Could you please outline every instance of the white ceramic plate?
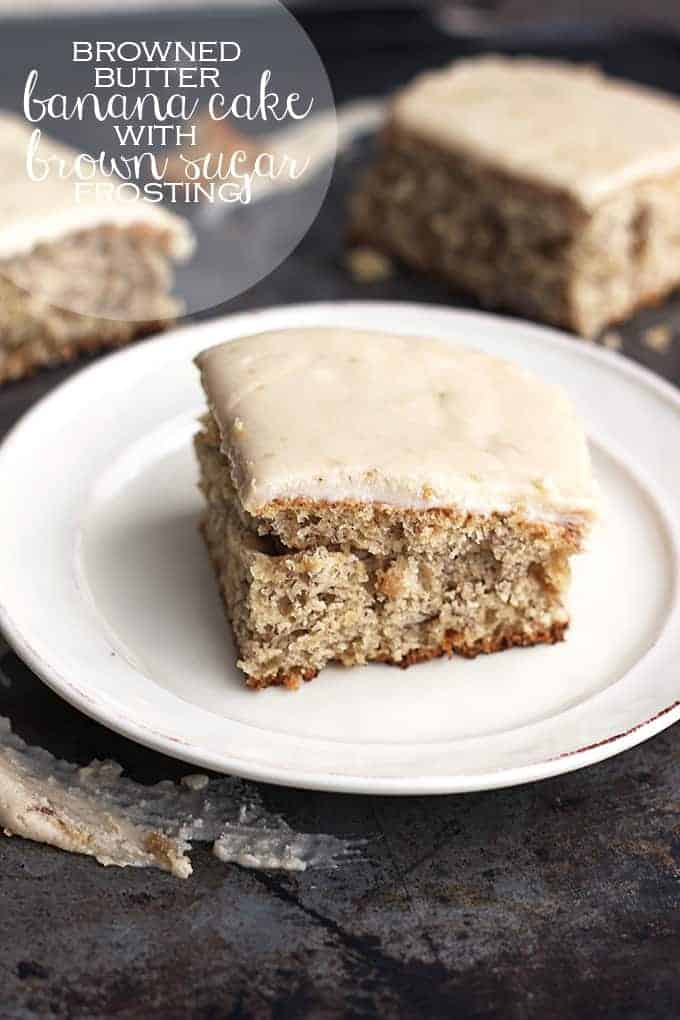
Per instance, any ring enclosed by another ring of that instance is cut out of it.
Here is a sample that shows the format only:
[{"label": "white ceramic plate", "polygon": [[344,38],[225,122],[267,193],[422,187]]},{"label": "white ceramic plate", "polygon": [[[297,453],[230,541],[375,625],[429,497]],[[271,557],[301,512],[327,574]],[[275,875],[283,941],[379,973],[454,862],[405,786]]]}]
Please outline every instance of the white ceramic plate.
[{"label": "white ceramic plate", "polygon": [[[680,717],[680,606],[678,602],[680,510],[680,393],[624,359],[543,327],[479,313],[406,304],[356,303],[287,307],[240,315],[186,328],[105,358],[61,386],[26,415],[1,448],[0,622],[17,651],[53,689],[84,712],[145,745],[204,767],[283,784],[328,790],[402,794],[469,791],[535,780],[596,762],[650,737]],[[591,551],[575,562],[571,628],[564,644],[467,659],[438,660],[403,671],[382,664],[352,669],[330,668],[294,694],[277,688],[255,693],[243,686],[209,562],[196,527],[201,506],[190,440],[204,403],[191,358],[202,348],[241,334],[304,324],[356,326],[437,335],[507,357],[567,387],[585,419],[607,510]]]}]

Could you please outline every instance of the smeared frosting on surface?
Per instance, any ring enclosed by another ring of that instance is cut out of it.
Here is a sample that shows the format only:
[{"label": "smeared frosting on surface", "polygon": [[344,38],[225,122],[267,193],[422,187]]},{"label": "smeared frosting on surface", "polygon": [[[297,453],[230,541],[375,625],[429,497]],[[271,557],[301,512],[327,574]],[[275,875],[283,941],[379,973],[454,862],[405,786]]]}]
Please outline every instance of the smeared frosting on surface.
[{"label": "smeared frosting on surface", "polygon": [[186,790],[181,791],[171,782],[144,788],[122,777],[122,769],[116,763],[95,761],[85,768],[59,760],[42,748],[30,747],[12,732],[8,720],[0,718],[0,832],[50,844],[64,850],[93,856],[104,865],[158,867],[182,878],[191,874],[189,830],[183,831],[179,816],[184,813],[188,824],[192,819],[190,808],[196,808],[198,799]]},{"label": "smeared frosting on surface", "polygon": [[331,835],[311,833],[298,833],[291,829],[282,817],[265,814],[252,805],[245,805],[241,808],[237,821],[226,824],[220,836],[213,845],[213,854],[225,863],[236,863],[245,868],[260,870],[267,869],[290,871],[305,871],[311,867],[331,868],[361,858],[361,841],[348,841]]},{"label": "smeared frosting on surface", "polygon": [[262,333],[223,344],[202,353],[197,360],[210,406],[217,420],[240,498],[252,514],[274,500],[302,498],[318,501],[358,500],[415,508],[445,506],[482,513],[515,509],[540,518],[592,515],[597,505],[586,439],[571,402],[561,388],[546,383],[514,364],[441,340],[345,329],[307,328]]},{"label": "smeared frosting on surface", "polygon": [[31,747],[13,733],[8,719],[0,717],[0,834],[17,835],[70,852],[89,855],[105,866],[159,868],[184,879],[193,873],[189,855],[192,841],[213,842],[213,851],[220,860],[250,868],[304,871],[311,866],[332,868],[361,858],[361,843],[323,834],[294,832],[280,816],[270,814],[257,802],[257,792],[231,776],[215,780],[199,774],[185,776],[179,784],[166,780],[148,787],[123,776],[121,766],[112,761],[94,761],[84,767],[58,759],[41,747]]},{"label": "smeared frosting on surface", "polygon": [[670,96],[602,75],[596,69],[554,61],[491,56],[456,62],[445,69],[423,74],[396,95],[391,111],[393,122],[427,140],[466,153],[514,174],[570,193],[589,207],[623,185],[680,168],[680,102]]},{"label": "smeared frosting on surface", "polygon": [[[32,132],[37,126],[42,129],[38,154],[42,160],[63,160],[66,168],[71,167],[78,152],[45,134],[40,125],[31,125],[20,117],[0,111],[0,178],[3,182],[0,194],[0,259],[27,253],[38,244],[57,241],[68,234],[109,224],[120,226],[144,224],[168,236],[170,253],[177,258],[185,258],[191,253],[193,242],[188,224],[181,218],[145,200],[97,200],[93,198],[77,201],[74,177],[57,177],[57,163],[53,161],[50,175],[44,180],[34,181],[29,178],[26,167],[26,152]],[[106,186],[111,187],[112,180],[100,174],[96,179]]]}]

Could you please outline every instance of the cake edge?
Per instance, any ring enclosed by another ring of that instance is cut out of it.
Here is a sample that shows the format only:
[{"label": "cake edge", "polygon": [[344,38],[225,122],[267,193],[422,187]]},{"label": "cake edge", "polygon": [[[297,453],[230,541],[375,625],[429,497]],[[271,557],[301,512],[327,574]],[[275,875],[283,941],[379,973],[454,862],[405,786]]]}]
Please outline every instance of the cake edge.
[{"label": "cake edge", "polygon": [[[529,633],[524,630],[503,631],[493,638],[485,637],[471,643],[462,642],[458,631],[447,631],[443,642],[431,647],[423,646],[410,651],[399,660],[385,655],[369,658],[364,662],[342,664],[341,660],[332,660],[319,669],[315,668],[284,672],[259,677],[248,674],[236,664],[248,689],[261,690],[271,687],[284,687],[289,690],[297,690],[304,684],[316,678],[327,665],[363,665],[378,663],[395,666],[403,669],[446,656],[449,660],[454,654],[467,659],[473,659],[483,654],[492,654],[518,647],[531,647],[542,644],[552,645],[563,641],[570,624],[570,615],[566,619],[555,621],[547,627],[541,627]],[[204,542],[215,577],[226,620],[230,629],[237,655],[240,651],[239,641],[235,631],[221,580],[221,569],[207,535],[207,510],[200,518],[198,528]]]},{"label": "cake edge", "polygon": [[127,336],[118,336],[107,334],[97,337],[89,337],[84,340],[68,341],[56,351],[42,351],[36,355],[23,348],[42,343],[42,337],[36,336],[28,342],[11,351],[5,352],[0,347],[0,354],[6,354],[4,358],[0,357],[0,386],[27,379],[43,369],[55,368],[69,364],[84,355],[91,355],[107,350],[114,350],[146,337],[166,330],[175,324],[176,319],[160,319],[134,323],[134,327]]}]

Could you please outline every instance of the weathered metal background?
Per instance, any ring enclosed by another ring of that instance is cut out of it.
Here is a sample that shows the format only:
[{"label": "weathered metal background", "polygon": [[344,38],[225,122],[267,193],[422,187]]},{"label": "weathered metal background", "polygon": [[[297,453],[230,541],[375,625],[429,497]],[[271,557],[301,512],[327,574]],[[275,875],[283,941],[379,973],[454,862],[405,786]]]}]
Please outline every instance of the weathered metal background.
[{"label": "weathered metal background", "polygon": [[[680,1015],[680,730],[676,727],[634,750],[596,767],[529,787],[458,797],[388,799],[319,794],[261,786],[265,806],[284,815],[293,827],[368,838],[366,861],[341,870],[289,876],[255,873],[225,866],[202,850],[194,853],[195,875],[186,883],[152,871],[116,870],[17,839],[0,838],[0,1017],[163,1017],[269,1017],[580,1018],[672,1018]],[[414,15],[381,14],[373,17],[310,17],[308,25],[327,62],[338,100],[387,90],[420,67],[478,47],[479,41],[445,40]],[[357,157],[342,162],[320,218],[297,252],[271,277],[228,307],[233,310],[284,302],[355,297],[450,301],[444,290],[405,272],[387,283],[359,286],[348,277],[343,264],[344,204]],[[9,650],[0,644],[0,714],[9,715],[20,735],[74,761],[112,756],[142,783],[181,775],[187,767],[136,746],[86,719],[53,696]],[[644,33],[615,35],[590,30],[532,39],[531,49],[604,62],[610,69],[680,91],[680,46],[673,38]],[[641,315],[622,331],[626,353],[680,384],[680,299]],[[0,47],[16,71],[55,34],[143,37],[146,23],[139,21],[3,26]],[[57,370],[0,391],[0,435],[32,404],[77,368]],[[667,353],[654,352],[641,341],[646,328],[659,323],[675,328],[678,336]],[[195,21],[173,17],[162,34],[195,32]],[[528,43],[516,37],[488,42],[490,48],[528,49]]]}]

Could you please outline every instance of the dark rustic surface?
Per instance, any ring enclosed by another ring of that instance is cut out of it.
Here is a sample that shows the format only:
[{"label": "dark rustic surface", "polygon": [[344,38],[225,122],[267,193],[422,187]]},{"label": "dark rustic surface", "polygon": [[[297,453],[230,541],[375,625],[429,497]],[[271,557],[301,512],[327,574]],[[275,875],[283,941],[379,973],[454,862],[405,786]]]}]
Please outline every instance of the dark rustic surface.
[{"label": "dark rustic surface", "polygon": [[[218,862],[203,849],[194,853],[195,875],[185,883],[155,871],[121,871],[24,841],[0,838],[0,1017],[206,1017],[362,1017],[659,1018],[680,1017],[680,730],[677,726],[635,750],[596,767],[529,787],[460,797],[390,799],[319,794],[261,786],[265,807],[283,813],[293,827],[368,838],[366,861],[344,869],[291,876],[247,872]],[[15,655],[0,646],[0,714],[9,715],[20,735],[74,761],[113,756],[140,782],[181,776],[187,767],[132,744],[79,715],[37,681]],[[352,167],[345,161],[315,228],[287,263],[230,309],[312,299],[388,297],[440,302],[451,300],[443,290],[405,273],[385,284],[359,287],[344,272],[341,241],[344,196]],[[356,19],[352,51],[347,21],[334,19],[330,34],[318,18],[309,22],[324,52],[338,98],[386,89],[420,66],[479,44],[436,37],[422,22],[388,20],[363,22],[370,59],[357,59]],[[533,43],[535,48],[603,61],[613,69],[680,90],[680,48],[673,38],[621,35],[618,39],[594,33]],[[680,300],[644,314],[623,330],[625,353],[680,384]],[[33,403],[76,369],[63,369],[0,391],[0,435]],[[641,341],[647,326],[677,323],[678,337],[665,355],[651,350]],[[13,39],[3,32],[2,47]]]}]

